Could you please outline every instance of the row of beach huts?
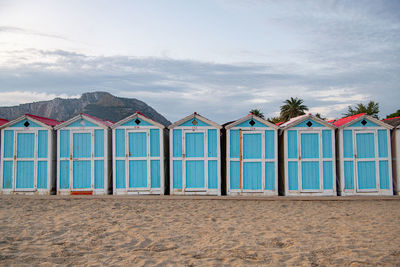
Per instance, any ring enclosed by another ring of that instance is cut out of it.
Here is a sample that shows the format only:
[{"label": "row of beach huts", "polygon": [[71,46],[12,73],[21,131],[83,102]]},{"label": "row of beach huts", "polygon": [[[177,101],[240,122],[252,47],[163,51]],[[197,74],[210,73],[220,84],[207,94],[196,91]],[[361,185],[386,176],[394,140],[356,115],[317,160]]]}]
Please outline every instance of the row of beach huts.
[{"label": "row of beach huts", "polygon": [[400,164],[396,154],[400,152],[400,117],[381,121],[364,114],[360,114],[328,122],[309,114],[298,116],[278,126],[252,114],[233,122],[220,125],[194,113],[174,123],[167,128],[138,112],[114,124],[83,113],[63,122],[28,114],[12,121],[0,120],[1,140],[0,193],[5,194],[29,193],[34,194],[156,194],[187,195],[283,195],[292,196],[385,195],[400,194]]}]

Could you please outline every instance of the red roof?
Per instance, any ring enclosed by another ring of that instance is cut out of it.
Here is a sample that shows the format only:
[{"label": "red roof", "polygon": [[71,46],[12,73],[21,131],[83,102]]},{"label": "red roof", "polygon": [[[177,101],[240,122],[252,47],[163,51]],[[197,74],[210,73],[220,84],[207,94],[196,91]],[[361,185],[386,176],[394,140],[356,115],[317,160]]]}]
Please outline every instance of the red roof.
[{"label": "red roof", "polygon": [[94,116],[88,115],[90,114],[81,113],[81,115],[83,115],[92,119],[108,127],[112,125],[113,123],[109,121],[105,121],[101,119]]},{"label": "red roof", "polygon": [[365,115],[365,113],[361,113],[359,114],[358,114],[346,117],[339,119],[332,124],[336,126],[337,127],[339,127],[348,123],[364,115]]},{"label": "red roof", "polygon": [[278,126],[284,123],[285,122],[279,122],[274,125],[277,125]]},{"label": "red roof", "polygon": [[388,118],[382,120],[382,121],[389,120],[396,119],[400,118],[400,116],[396,117]]},{"label": "red roof", "polygon": [[56,120],[44,117],[42,117],[30,114],[26,114],[24,115],[30,117],[47,125],[51,126],[55,126],[59,124],[60,124],[60,122]]},{"label": "red roof", "polygon": [[9,120],[1,118],[0,119],[0,126],[5,124],[6,123],[10,122],[9,121]]}]

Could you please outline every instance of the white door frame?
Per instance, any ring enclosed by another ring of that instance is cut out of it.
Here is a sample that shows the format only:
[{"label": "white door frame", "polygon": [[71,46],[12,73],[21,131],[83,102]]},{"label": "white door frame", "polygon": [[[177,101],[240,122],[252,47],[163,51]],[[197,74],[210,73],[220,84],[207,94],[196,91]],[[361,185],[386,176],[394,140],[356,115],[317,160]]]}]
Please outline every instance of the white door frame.
[{"label": "white door frame", "polygon": [[[151,180],[150,157],[150,129],[146,128],[147,129],[126,129],[125,132],[125,149],[126,153],[125,166],[126,178],[125,176],[126,181],[126,185],[127,191],[146,191],[150,190],[151,186]],[[129,168],[129,161],[133,161],[134,160],[144,160],[146,161],[147,175],[147,187],[130,187],[129,180],[130,175]],[[131,133],[145,133],[146,135],[146,156],[144,157],[130,157],[129,146],[129,134]]]},{"label": "white door frame", "polygon": [[[380,187],[379,172],[379,156],[378,139],[377,130],[353,130],[354,132],[353,137],[354,157],[355,183],[355,188],[357,192],[378,192]],[[361,189],[359,188],[358,179],[358,162],[369,162],[374,160],[375,164],[375,168],[376,188],[374,189]],[[372,133],[374,136],[374,158],[358,158],[357,143],[357,134],[364,134],[362,133],[367,133],[365,134]],[[389,148],[389,143],[388,146]],[[389,172],[391,171],[390,169]]]},{"label": "white door frame", "polygon": [[[198,192],[207,191],[208,189],[208,138],[207,134],[208,130],[206,129],[182,129],[182,190],[188,192]],[[186,161],[195,161],[193,160],[199,161],[197,160],[202,160],[204,163],[204,188],[187,188],[186,185]],[[186,133],[203,133],[204,143],[204,153],[203,157],[192,157],[188,159],[186,156]]]},{"label": "white door frame", "polygon": [[[323,166],[322,135],[322,131],[320,130],[298,130],[297,144],[298,146],[298,157],[299,161],[298,172],[298,179],[299,191],[302,192],[323,192],[323,171],[322,164]],[[306,190],[302,188],[302,162],[318,162],[319,166],[319,181],[320,189],[308,189]],[[318,134],[318,154],[319,152],[318,158],[303,159],[301,156],[302,155],[301,150],[302,152],[301,141],[301,133]]]},{"label": "white door frame", "polygon": [[[250,130],[240,129],[239,133],[240,132],[242,136],[239,136],[239,141],[241,148],[241,155],[238,157],[241,157],[241,175],[242,177],[240,186],[241,188],[240,192],[263,192],[265,187],[265,130]],[[255,189],[244,189],[244,163],[246,162],[261,162],[261,171],[262,175],[261,176],[262,181],[261,184],[261,189],[253,190]],[[244,146],[243,137],[246,134],[261,134],[261,158],[259,159],[244,159],[244,155],[243,154],[244,150]]]},{"label": "white door frame", "polygon": [[[37,139],[38,133],[36,130],[15,130],[14,133],[14,153],[13,160],[14,164],[13,168],[14,174],[13,185],[13,189],[17,192],[27,192],[36,191],[37,189],[37,159],[38,143]],[[16,186],[17,174],[17,162],[20,161],[33,161],[34,163],[34,179],[33,188],[17,188]],[[17,145],[18,134],[21,133],[25,133],[34,134],[34,154],[33,158],[18,158],[17,155]]]},{"label": "white door frame", "polygon": [[[94,190],[94,131],[93,129],[89,130],[77,130],[71,129],[70,132],[70,163],[71,161],[70,168],[70,185],[71,191],[88,191]],[[77,161],[90,161],[91,173],[91,184],[90,188],[74,188],[73,185],[73,178],[74,178],[73,174],[74,162]],[[74,158],[73,152],[73,138],[74,134],[80,134],[78,133],[90,134],[91,146],[91,154],[89,158]]]}]

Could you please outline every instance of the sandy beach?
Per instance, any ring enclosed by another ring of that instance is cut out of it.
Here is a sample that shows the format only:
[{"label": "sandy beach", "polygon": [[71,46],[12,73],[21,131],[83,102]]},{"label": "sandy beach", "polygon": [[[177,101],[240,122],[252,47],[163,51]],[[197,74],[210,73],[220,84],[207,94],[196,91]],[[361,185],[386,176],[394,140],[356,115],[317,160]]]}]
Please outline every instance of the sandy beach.
[{"label": "sandy beach", "polygon": [[171,266],[226,265],[319,266],[342,265],[353,266],[400,265],[400,199],[396,197],[385,199],[329,200],[301,201],[290,199],[278,200],[256,200],[198,199],[162,197],[114,197],[0,196],[0,265],[56,265],[148,265]]}]

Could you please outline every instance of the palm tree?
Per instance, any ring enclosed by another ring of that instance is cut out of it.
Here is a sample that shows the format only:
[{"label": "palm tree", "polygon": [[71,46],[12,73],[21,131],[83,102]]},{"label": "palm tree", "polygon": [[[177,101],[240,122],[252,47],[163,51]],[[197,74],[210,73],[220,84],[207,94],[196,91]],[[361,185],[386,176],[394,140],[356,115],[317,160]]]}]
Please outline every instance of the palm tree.
[{"label": "palm tree", "polygon": [[361,113],[365,113],[378,119],[379,107],[379,103],[373,101],[369,101],[368,104],[365,105],[361,103],[356,104],[356,107],[354,108],[350,106],[348,106],[348,111],[342,115],[346,116],[349,116],[355,115]]},{"label": "palm tree", "polygon": [[280,116],[283,121],[286,121],[292,118],[305,114],[305,111],[308,111],[308,107],[305,105],[303,105],[303,100],[296,97],[296,98],[291,97],[291,98],[284,101],[284,105],[280,107],[281,109]]},{"label": "palm tree", "polygon": [[258,109],[253,109],[248,112],[250,113],[264,119],[265,118],[263,113]]},{"label": "palm tree", "polygon": [[321,113],[316,113],[315,116],[320,119],[325,120],[327,119],[320,114]]},{"label": "palm tree", "polygon": [[266,119],[270,122],[275,124],[281,122],[282,121],[280,117],[273,117]]}]

